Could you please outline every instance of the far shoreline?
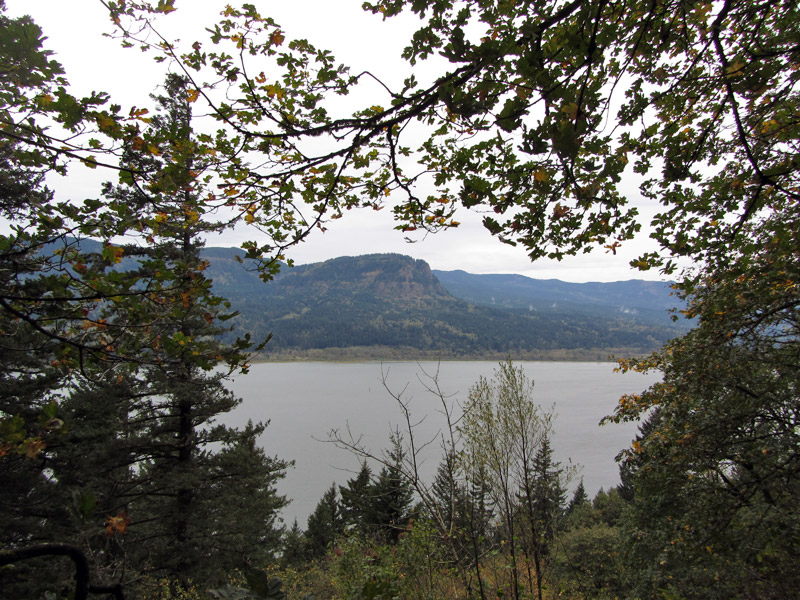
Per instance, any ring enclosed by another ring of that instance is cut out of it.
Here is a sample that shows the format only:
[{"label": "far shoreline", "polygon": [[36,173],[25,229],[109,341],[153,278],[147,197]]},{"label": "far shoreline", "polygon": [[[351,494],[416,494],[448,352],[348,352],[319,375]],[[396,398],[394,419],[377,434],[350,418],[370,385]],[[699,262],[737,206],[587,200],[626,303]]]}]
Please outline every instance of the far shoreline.
[{"label": "far shoreline", "polygon": [[354,347],[299,350],[295,349],[253,355],[248,362],[252,364],[284,362],[325,362],[336,363],[406,361],[412,362],[417,361],[473,361],[478,362],[501,361],[509,359],[516,361],[584,362],[607,362],[612,363],[624,358],[640,357],[648,354],[652,351],[636,348],[561,349],[508,352],[459,353],[436,351],[422,351],[418,349],[400,347]]}]

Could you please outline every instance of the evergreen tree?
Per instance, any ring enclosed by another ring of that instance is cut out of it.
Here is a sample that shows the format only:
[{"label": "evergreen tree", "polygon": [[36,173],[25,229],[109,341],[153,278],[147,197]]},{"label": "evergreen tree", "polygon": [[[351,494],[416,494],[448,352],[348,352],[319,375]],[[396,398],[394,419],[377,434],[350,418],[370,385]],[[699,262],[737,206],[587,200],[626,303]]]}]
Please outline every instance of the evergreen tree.
[{"label": "evergreen tree", "polygon": [[381,469],[374,483],[369,490],[369,503],[367,509],[367,523],[380,538],[390,543],[396,543],[400,534],[404,531],[412,515],[412,503],[414,492],[412,485],[402,473],[402,465],[405,455],[401,438],[393,435],[391,440],[392,446],[387,453],[388,462]]},{"label": "evergreen tree", "polygon": [[282,548],[281,565],[284,567],[300,567],[308,560],[305,536],[296,519],[295,519],[291,527],[285,533],[282,542]]},{"label": "evergreen tree", "polygon": [[[633,502],[635,495],[635,476],[642,462],[638,455],[634,455],[622,453],[618,458],[619,464],[620,483],[618,487],[619,492],[622,498],[629,502]],[[655,407],[639,425],[637,436],[633,439],[633,444],[641,444],[653,431],[657,430],[659,418],[659,409]]]},{"label": "evergreen tree", "polygon": [[324,555],[329,548],[344,532],[345,523],[341,505],[337,497],[337,486],[333,483],[320,500],[308,520],[308,524],[305,534],[308,558],[317,558]]},{"label": "evergreen tree", "polygon": [[459,479],[457,461],[454,452],[448,451],[439,464],[436,473],[431,489],[434,500],[444,522],[444,527],[452,535],[463,525],[458,517],[464,513],[467,493],[463,484]]},{"label": "evergreen tree", "polygon": [[533,466],[534,479],[533,490],[533,513],[537,521],[537,529],[543,541],[543,554],[547,554],[549,545],[556,535],[564,512],[566,496],[565,481],[566,476],[565,471],[558,462],[554,461],[549,433],[545,433],[534,457]]},{"label": "evergreen tree", "polygon": [[568,504],[566,510],[566,515],[570,515],[575,509],[588,503],[588,496],[584,486],[583,477],[573,493],[573,495]]},{"label": "evergreen tree", "polygon": [[346,482],[346,486],[340,486],[339,490],[341,498],[341,507],[344,525],[345,529],[349,532],[358,532],[365,535],[369,528],[369,512],[371,501],[371,490],[373,485],[372,472],[367,462],[363,461],[357,475]]},{"label": "evergreen tree", "polygon": [[[225,345],[218,339],[226,316],[224,300],[213,295],[200,254],[203,236],[226,226],[203,217],[198,180],[206,164],[194,145],[188,89],[182,77],[169,76],[164,95],[156,98],[160,110],[142,136],[142,147],[126,149],[122,168],[155,174],[147,189],[126,182],[104,189],[109,202],[95,216],[103,233],[110,236],[123,231],[132,213],[138,214],[145,238],[138,244],[102,244],[99,250],[87,252],[83,280],[98,285],[115,284],[118,295],[111,300],[95,302],[85,314],[87,329],[110,346],[139,347],[136,359],[124,361],[95,358],[61,385],[59,415],[68,426],[22,472],[10,473],[21,485],[12,488],[36,529],[19,542],[41,540],[71,541],[92,558],[93,579],[127,584],[149,574],[174,580],[182,585],[219,583],[233,570],[270,561],[280,542],[276,512],[287,502],[274,491],[288,464],[266,456],[256,443],[264,424],[235,430],[214,422],[240,402],[224,385],[230,370],[245,363],[247,340]],[[2,406],[3,414],[36,409],[56,429],[61,420],[50,410],[46,393],[36,403],[26,394],[6,397],[14,406]],[[52,375],[41,367],[42,358],[37,356],[39,374],[32,379],[57,389],[59,361],[53,359]],[[26,497],[33,498],[46,493],[50,498],[46,519]]]}]

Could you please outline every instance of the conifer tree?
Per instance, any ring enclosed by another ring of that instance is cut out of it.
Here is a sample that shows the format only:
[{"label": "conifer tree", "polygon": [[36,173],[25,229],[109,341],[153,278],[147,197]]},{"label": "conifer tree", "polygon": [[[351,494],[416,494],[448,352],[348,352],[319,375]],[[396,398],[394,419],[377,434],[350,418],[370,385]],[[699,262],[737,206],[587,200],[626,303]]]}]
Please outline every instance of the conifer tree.
[{"label": "conifer tree", "polygon": [[337,486],[333,483],[320,500],[315,509],[309,517],[305,536],[308,558],[317,558],[323,556],[329,548],[344,532],[344,517],[341,504],[337,498]]},{"label": "conifer tree", "polygon": [[373,483],[372,470],[364,459],[357,475],[346,482],[345,486],[339,487],[344,525],[348,532],[355,531],[365,535],[369,527],[369,507],[371,500],[370,496]]},{"label": "conifer tree", "polygon": [[573,493],[573,495],[568,504],[566,510],[566,515],[571,514],[575,509],[588,503],[588,496],[584,486],[583,477]]},{"label": "conifer tree", "polygon": [[391,439],[392,448],[387,452],[388,462],[381,469],[374,483],[369,490],[369,501],[367,517],[369,525],[379,537],[390,543],[395,543],[400,535],[407,525],[412,515],[412,504],[414,493],[412,485],[404,474],[402,465],[405,455],[401,439],[393,435]]},{"label": "conifer tree", "polygon": [[204,585],[222,581],[232,570],[270,561],[279,545],[278,510],[287,502],[274,490],[288,463],[265,455],[255,442],[266,426],[256,423],[237,431],[215,422],[240,402],[224,385],[231,370],[244,364],[247,340],[225,345],[218,339],[226,316],[224,300],[213,295],[200,252],[205,234],[226,226],[203,215],[199,180],[205,165],[193,141],[190,104],[184,79],[171,75],[165,83],[165,94],[155,99],[160,107],[143,136],[142,152],[130,148],[122,165],[156,174],[146,189],[129,182],[106,187],[107,204],[95,216],[101,230],[109,236],[124,229],[132,213],[138,215],[142,239],[132,243],[83,243],[82,255],[90,257],[81,276],[87,281],[114,282],[120,295],[109,302],[99,301],[87,315],[91,329],[115,328],[118,323],[138,323],[135,329],[124,326],[118,344],[139,347],[138,358],[125,361],[93,360],[63,386],[59,414],[68,424],[64,432],[42,455],[49,473],[28,490],[28,495],[51,486],[64,501],[49,504],[61,519],[39,520],[40,537],[76,543],[92,561],[95,578],[126,585],[147,575],[167,578],[186,588],[191,582]]}]

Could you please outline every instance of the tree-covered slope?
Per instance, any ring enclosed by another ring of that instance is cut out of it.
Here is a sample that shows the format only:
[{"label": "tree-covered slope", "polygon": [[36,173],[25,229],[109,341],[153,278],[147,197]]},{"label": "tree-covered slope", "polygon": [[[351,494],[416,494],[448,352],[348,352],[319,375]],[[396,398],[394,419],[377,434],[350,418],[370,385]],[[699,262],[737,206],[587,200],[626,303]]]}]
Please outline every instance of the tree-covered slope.
[{"label": "tree-covered slope", "polygon": [[452,271],[441,271],[435,270],[434,274],[448,291],[455,296],[471,303],[501,308],[522,309],[540,312],[574,312],[607,315],[627,315],[645,322],[669,323],[669,310],[684,304],[672,293],[671,284],[666,282],[635,280],[604,283],[597,282],[583,283],[571,283],[553,279],[547,280],[535,279],[515,274],[471,274],[460,270]]},{"label": "tree-covered slope", "polygon": [[[235,250],[210,248],[205,251],[210,264],[208,272],[217,293],[229,299],[241,315],[234,320],[237,330],[262,338],[272,332],[268,352],[359,347],[385,347],[462,356],[511,353],[538,354],[562,350],[625,348],[643,350],[654,348],[676,334],[678,330],[665,322],[613,310],[611,301],[596,306],[575,292],[573,302],[544,311],[488,306],[468,302],[448,292],[425,262],[396,254],[386,254],[336,258],[325,262],[284,269],[272,282],[260,282],[257,274],[235,260]],[[591,297],[590,289],[583,296]]]}]

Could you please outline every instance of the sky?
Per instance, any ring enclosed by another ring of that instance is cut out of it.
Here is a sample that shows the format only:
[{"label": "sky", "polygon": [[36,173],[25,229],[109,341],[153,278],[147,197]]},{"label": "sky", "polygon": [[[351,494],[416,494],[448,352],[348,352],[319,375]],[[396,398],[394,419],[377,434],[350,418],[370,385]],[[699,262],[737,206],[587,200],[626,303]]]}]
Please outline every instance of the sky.
[{"label": "sky", "polygon": [[[480,215],[464,211],[457,215],[460,227],[407,242],[405,234],[392,228],[396,225],[388,209],[378,212],[367,209],[347,212],[343,218],[330,223],[326,232],[314,232],[308,240],[287,253],[296,264],[317,262],[340,256],[393,252],[424,260],[435,270],[462,270],[473,273],[515,273],[538,279],[557,279],[576,282],[659,278],[658,272],[641,272],[629,267],[629,262],[646,251],[657,249],[645,231],[612,254],[601,249],[559,262],[542,259],[532,263],[523,249],[502,244],[482,227]],[[94,90],[108,92],[123,107],[149,105],[149,95],[163,80],[164,71],[139,50],[121,48],[118,41],[102,36],[112,28],[101,2],[93,0],[6,0],[8,17],[30,14],[48,38],[46,45],[63,65],[75,95],[84,95]],[[362,0],[250,0],[262,14],[272,16],[290,38],[306,38],[318,47],[328,49],[355,73],[368,70],[391,84],[403,81],[412,68],[398,56],[419,22],[410,15],[385,21],[361,10]],[[226,3],[218,0],[175,0],[177,9],[158,28],[170,39],[189,41],[205,38],[204,28],[215,22]],[[57,194],[77,198],[95,195],[99,183],[96,172],[73,170],[67,179],[51,183]],[[208,243],[217,246],[237,246],[248,239],[258,239],[255,231],[240,228]],[[622,181],[630,200],[638,206],[645,223],[656,209],[642,202],[634,183]]]}]

